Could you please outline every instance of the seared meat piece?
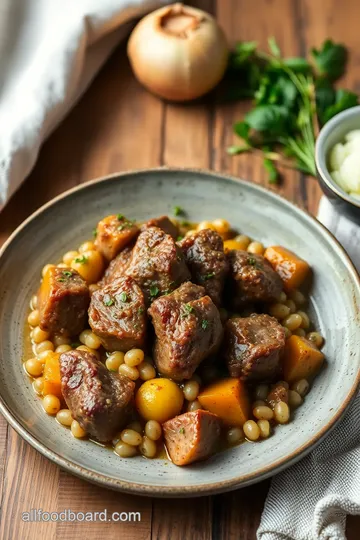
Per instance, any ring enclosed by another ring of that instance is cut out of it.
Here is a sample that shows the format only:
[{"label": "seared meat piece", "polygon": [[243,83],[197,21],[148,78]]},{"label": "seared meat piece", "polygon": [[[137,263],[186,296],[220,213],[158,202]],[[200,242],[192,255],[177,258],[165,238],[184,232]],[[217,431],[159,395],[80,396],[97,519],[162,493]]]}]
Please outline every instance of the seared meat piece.
[{"label": "seared meat piece", "polygon": [[218,233],[209,229],[205,229],[197,232],[190,236],[184,238],[179,244],[184,253],[186,262],[190,270],[192,277],[192,281],[204,287],[206,292],[211,298],[216,305],[220,305],[225,279],[228,269],[228,262],[224,252],[223,241]]},{"label": "seared meat piece", "polygon": [[285,333],[284,328],[280,325],[276,319],[265,314],[255,315],[245,318],[233,318],[226,322],[225,329],[225,357],[231,377],[239,377],[244,380],[252,380],[269,381],[278,376],[281,369],[281,360],[285,344]]},{"label": "seared meat piece", "polygon": [[96,335],[100,338],[105,349],[109,351],[127,351],[132,348],[141,347],[145,345],[146,331],[146,311],[143,294],[140,288],[132,278],[124,277],[115,280],[101,289],[95,291],[92,295],[89,310],[89,324]]},{"label": "seared meat piece", "polygon": [[157,227],[150,227],[142,232],[139,236],[135,245],[129,265],[125,272],[129,276],[133,278],[139,285],[144,293],[147,306],[159,295],[166,294],[174,290],[182,283],[190,278],[190,274],[185,262],[183,254],[179,247],[175,243],[172,237]]},{"label": "seared meat piece", "polygon": [[40,314],[40,328],[51,333],[61,333],[67,335],[77,335],[82,331],[85,325],[88,305],[90,300],[88,287],[86,283],[76,271],[71,268],[59,268],[54,266],[49,269],[44,277],[38,292],[38,307]]},{"label": "seared meat piece", "polygon": [[251,254],[245,251],[239,250],[231,250],[227,253],[227,257],[230,264],[228,295],[229,303],[233,309],[239,309],[249,302],[271,302],[277,300],[283,288],[282,280],[269,263],[262,255]]},{"label": "seared meat piece", "polygon": [[182,285],[172,293],[161,297],[154,301],[148,312],[152,319],[157,337],[154,348],[154,359],[159,372],[177,381],[190,378],[200,363],[207,357],[216,352],[221,342],[223,332],[219,312],[209,296],[206,296],[204,288],[188,282]]},{"label": "seared meat piece", "polygon": [[207,411],[199,409],[193,412],[188,412],[169,420],[162,425],[166,447],[170,457],[174,464],[180,466],[187,465],[193,462],[208,458],[216,449],[219,442],[221,429],[221,421],[218,416]]},{"label": "seared meat piece", "polygon": [[105,286],[112,282],[113,280],[124,276],[124,273],[129,264],[131,257],[133,247],[132,245],[124,248],[110,263],[102,278],[98,283],[98,285],[100,288]]},{"label": "seared meat piece", "polygon": [[75,350],[61,354],[60,359],[61,387],[64,398],[73,416],[87,433],[98,440],[104,442],[111,440],[115,435],[126,423],[132,407],[135,383],[128,378],[117,373],[110,372],[103,363],[99,361],[93,353],[81,350]]},{"label": "seared meat piece", "polygon": [[103,254],[106,259],[110,261],[138,235],[139,229],[135,223],[129,220],[121,214],[116,215],[109,215],[99,222],[96,229],[97,233],[95,243],[98,250]]},{"label": "seared meat piece", "polygon": [[173,239],[177,239],[179,235],[179,231],[176,225],[166,216],[162,216],[160,217],[151,219],[142,225],[140,230],[143,231],[151,227],[156,227],[162,229],[166,233],[173,237]]},{"label": "seared meat piece", "polygon": [[283,381],[281,381],[272,386],[271,390],[267,398],[267,402],[273,409],[277,403],[281,401],[288,403],[288,396],[289,392],[287,383]]}]

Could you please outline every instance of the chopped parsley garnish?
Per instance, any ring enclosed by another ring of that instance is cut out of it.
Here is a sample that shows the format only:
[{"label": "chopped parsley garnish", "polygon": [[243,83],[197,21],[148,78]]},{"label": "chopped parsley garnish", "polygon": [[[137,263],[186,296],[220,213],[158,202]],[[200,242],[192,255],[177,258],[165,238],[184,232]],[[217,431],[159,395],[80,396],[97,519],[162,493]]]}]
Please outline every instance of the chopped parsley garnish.
[{"label": "chopped parsley garnish", "polygon": [[117,227],[117,230],[122,231],[125,229],[131,228],[134,224],[134,221],[129,221],[127,220],[125,221]]},{"label": "chopped parsley garnish", "polygon": [[150,288],[149,292],[151,297],[156,297],[159,293],[159,289],[156,285],[152,285]]},{"label": "chopped parsley garnish", "polygon": [[177,237],[177,242],[181,241],[184,237],[180,235],[180,236]]},{"label": "chopped parsley garnish", "polygon": [[71,271],[65,270],[61,272],[62,276],[57,279],[58,282],[65,282],[67,278],[68,278],[74,275],[73,274]]},{"label": "chopped parsley garnish", "polygon": [[182,317],[186,317],[190,314],[194,312],[194,308],[190,305],[188,304],[184,304],[182,307],[182,311],[181,315]]},{"label": "chopped parsley garnish", "polygon": [[186,428],[182,427],[179,429],[179,433],[181,434],[185,434],[185,429]]},{"label": "chopped parsley garnish", "polygon": [[118,215],[117,213],[117,218],[119,221],[123,219],[124,219],[124,215],[119,213]]},{"label": "chopped parsley garnish", "polygon": [[98,233],[97,229],[95,227],[92,232],[94,238],[96,238]]},{"label": "chopped parsley garnish", "polygon": [[253,257],[248,257],[247,262],[248,264],[253,266],[256,265],[256,259]]},{"label": "chopped parsley garnish", "polygon": [[108,307],[114,305],[115,301],[115,299],[109,295],[105,295],[103,299],[103,304]]},{"label": "chopped parsley garnish", "polygon": [[215,272],[211,272],[207,274],[206,274],[203,276],[202,277],[203,281],[206,281],[214,277],[215,276]]},{"label": "chopped parsley garnish", "polygon": [[185,211],[179,206],[175,205],[177,206],[174,206],[173,211],[174,216],[183,216],[185,215]]},{"label": "chopped parsley garnish", "polygon": [[76,258],[75,257],[75,262],[77,263],[84,264],[88,262],[88,257],[84,255],[81,256]]},{"label": "chopped parsley garnish", "polygon": [[127,294],[125,292],[121,292],[119,296],[119,297],[122,303],[123,302],[127,302],[128,298]]},{"label": "chopped parsley garnish", "polygon": [[190,227],[191,225],[192,224],[188,221],[186,220],[181,221],[179,222],[181,226],[186,227]]},{"label": "chopped parsley garnish", "polygon": [[201,326],[203,330],[206,330],[207,329],[209,325],[209,321],[205,319],[203,320],[202,321]]},{"label": "chopped parsley garnish", "polygon": [[140,315],[144,313],[145,310],[144,307],[139,307],[138,310],[138,314],[140,314]]}]

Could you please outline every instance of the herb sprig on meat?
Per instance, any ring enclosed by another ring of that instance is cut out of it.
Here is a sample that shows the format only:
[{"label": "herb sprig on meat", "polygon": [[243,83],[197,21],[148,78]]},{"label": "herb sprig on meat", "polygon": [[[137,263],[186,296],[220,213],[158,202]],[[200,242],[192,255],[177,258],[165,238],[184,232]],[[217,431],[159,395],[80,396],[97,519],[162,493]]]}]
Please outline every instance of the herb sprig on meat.
[{"label": "herb sprig on meat", "polygon": [[345,47],[330,40],[326,40],[320,49],[311,49],[312,62],[300,57],[284,58],[274,38],[269,38],[269,52],[260,51],[256,42],[242,42],[237,44],[235,50],[230,57],[228,74],[231,82],[229,89],[228,99],[253,99],[254,106],[246,115],[243,121],[237,122],[234,126],[234,131],[243,142],[241,145],[230,146],[227,150],[231,155],[247,152],[253,152],[261,157],[271,183],[277,183],[279,176],[277,166],[281,165],[296,169],[306,174],[316,175],[314,154],[316,137],[320,127],[336,114],[358,104],[358,97],[355,93],[341,89],[335,89],[334,83],[345,71],[347,60],[347,52]]}]

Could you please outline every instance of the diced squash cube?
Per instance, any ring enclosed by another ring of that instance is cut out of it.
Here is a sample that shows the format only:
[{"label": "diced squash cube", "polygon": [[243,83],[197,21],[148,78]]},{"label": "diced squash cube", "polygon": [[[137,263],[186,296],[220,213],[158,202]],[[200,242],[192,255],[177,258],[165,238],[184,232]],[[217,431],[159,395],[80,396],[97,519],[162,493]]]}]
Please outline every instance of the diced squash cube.
[{"label": "diced squash cube", "polygon": [[135,223],[129,220],[122,214],[110,215],[106,217],[98,223],[96,231],[97,232],[95,244],[100,253],[109,261],[115,258],[117,254],[129,244],[139,234],[139,229]]},{"label": "diced squash cube", "polygon": [[296,289],[303,283],[309,273],[310,268],[308,263],[286,248],[279,246],[270,246],[265,251],[264,256],[270,263],[281,278],[284,284],[286,290]]},{"label": "diced squash cube", "polygon": [[314,377],[321,367],[324,360],[324,354],[312,343],[308,340],[302,337],[293,334],[286,342],[284,357],[284,378],[287,382],[292,383],[303,378],[308,379]]},{"label": "diced squash cube", "polygon": [[60,363],[59,360],[61,354],[50,351],[46,358],[43,377],[44,379],[43,395],[51,394],[56,396],[60,398],[62,397],[61,388]]},{"label": "diced squash cube", "polygon": [[227,378],[214,383],[207,387],[198,395],[198,399],[201,405],[207,410],[219,416],[227,425],[241,426],[250,418],[250,403],[246,387],[240,379],[234,378]]}]

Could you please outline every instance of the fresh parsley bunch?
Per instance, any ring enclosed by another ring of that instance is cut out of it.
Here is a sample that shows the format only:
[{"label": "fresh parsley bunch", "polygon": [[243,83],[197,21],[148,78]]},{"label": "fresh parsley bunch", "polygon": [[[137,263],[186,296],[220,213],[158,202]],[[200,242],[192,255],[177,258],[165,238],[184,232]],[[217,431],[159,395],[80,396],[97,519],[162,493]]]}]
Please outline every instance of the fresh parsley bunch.
[{"label": "fresh parsley bunch", "polygon": [[234,124],[234,132],[243,140],[243,144],[232,146],[227,149],[229,154],[238,154],[244,152],[253,152],[262,156],[265,169],[269,172],[269,183],[276,183],[279,177],[277,165],[284,165],[315,176],[315,140],[320,127],[337,113],[358,104],[358,96],[351,91],[334,88],[334,83],[345,71],[347,60],[347,51],[343,45],[334,43],[330,40],[325,41],[321,48],[311,50],[312,63],[301,57],[283,58],[280,50],[274,38],[269,38],[269,53],[258,50],[256,42],[239,42],[230,56],[228,74],[230,81],[228,99],[253,99],[254,106],[246,115],[243,121]]}]

